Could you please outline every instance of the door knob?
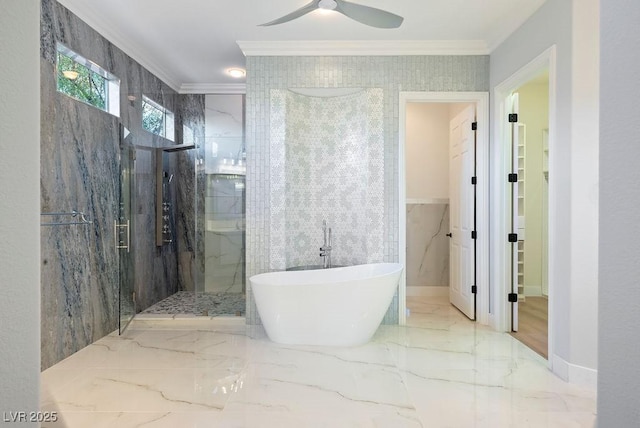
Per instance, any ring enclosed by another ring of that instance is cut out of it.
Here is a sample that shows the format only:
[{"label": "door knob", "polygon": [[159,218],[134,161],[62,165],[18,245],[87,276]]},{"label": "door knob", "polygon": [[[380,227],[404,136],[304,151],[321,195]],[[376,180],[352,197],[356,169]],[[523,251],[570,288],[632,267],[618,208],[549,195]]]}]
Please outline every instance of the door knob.
[{"label": "door knob", "polygon": [[445,235],[451,238],[452,237],[452,233],[448,233]]}]

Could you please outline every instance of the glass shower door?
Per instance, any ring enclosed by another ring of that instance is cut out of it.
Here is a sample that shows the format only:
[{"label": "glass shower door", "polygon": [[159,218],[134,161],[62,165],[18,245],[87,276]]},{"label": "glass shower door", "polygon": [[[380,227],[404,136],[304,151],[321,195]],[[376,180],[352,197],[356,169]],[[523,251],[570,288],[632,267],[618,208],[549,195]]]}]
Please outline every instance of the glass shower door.
[{"label": "glass shower door", "polygon": [[132,208],[135,200],[135,148],[132,142],[132,135],[124,126],[120,125],[120,173],[119,178],[120,196],[119,207],[114,226],[115,244],[119,259],[119,334],[123,333],[135,315],[135,273],[134,256],[131,237],[133,236]]}]

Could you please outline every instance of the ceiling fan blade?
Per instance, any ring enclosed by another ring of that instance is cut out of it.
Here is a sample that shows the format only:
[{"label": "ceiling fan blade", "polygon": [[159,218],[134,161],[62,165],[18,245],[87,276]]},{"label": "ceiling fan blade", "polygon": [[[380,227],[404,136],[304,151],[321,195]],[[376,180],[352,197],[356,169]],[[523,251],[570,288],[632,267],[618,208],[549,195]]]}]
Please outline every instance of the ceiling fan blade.
[{"label": "ceiling fan blade", "polygon": [[345,0],[334,0],[337,2],[337,6],[335,10],[354,20],[367,25],[379,28],[398,28],[402,23],[404,18],[389,12],[379,9],[349,2]]},{"label": "ceiling fan blade", "polygon": [[318,0],[312,0],[311,2],[300,8],[295,11],[275,20],[259,25],[260,26],[270,26],[284,23],[300,17],[317,9]]}]

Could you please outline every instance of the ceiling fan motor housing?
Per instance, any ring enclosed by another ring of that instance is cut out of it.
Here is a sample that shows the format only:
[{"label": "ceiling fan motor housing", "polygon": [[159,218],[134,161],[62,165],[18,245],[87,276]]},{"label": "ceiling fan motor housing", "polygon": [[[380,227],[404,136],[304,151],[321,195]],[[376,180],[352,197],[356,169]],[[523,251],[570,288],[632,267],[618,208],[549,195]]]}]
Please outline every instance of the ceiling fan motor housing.
[{"label": "ceiling fan motor housing", "polygon": [[319,8],[327,10],[334,10],[337,6],[337,2],[334,0],[319,0],[318,5]]}]

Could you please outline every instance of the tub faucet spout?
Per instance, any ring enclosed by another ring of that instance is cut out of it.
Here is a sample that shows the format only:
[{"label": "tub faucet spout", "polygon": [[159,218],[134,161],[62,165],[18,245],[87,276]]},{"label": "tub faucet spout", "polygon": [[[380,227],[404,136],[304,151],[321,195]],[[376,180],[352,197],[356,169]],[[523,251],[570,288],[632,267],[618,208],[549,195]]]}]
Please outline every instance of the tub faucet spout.
[{"label": "tub faucet spout", "polygon": [[320,249],[320,257],[324,257],[323,268],[331,268],[332,236],[331,228],[327,228],[326,219],[323,223],[323,233],[324,237],[323,241],[323,245]]}]

